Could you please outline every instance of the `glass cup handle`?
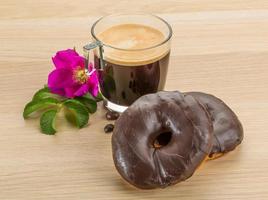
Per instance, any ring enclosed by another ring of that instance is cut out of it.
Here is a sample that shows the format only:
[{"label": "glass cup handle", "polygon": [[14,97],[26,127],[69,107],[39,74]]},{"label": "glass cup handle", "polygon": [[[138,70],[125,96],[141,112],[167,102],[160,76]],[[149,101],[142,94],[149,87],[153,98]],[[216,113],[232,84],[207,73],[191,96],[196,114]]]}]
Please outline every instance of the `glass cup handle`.
[{"label": "glass cup handle", "polygon": [[100,66],[102,70],[104,65],[103,60],[103,47],[102,43],[98,41],[94,41],[94,42],[87,44],[83,47],[84,55],[86,59],[85,67],[88,71],[88,67],[90,60],[90,51],[98,47],[99,47],[100,64]]}]

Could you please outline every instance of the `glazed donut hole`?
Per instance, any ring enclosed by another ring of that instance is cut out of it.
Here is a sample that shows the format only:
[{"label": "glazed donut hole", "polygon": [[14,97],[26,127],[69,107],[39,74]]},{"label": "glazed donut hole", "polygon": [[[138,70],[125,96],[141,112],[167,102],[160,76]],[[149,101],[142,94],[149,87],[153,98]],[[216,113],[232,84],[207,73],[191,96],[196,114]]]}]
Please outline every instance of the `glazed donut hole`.
[{"label": "glazed donut hole", "polygon": [[[158,132],[156,129],[154,136],[153,140],[152,138],[151,146],[156,149],[160,149],[165,147],[166,146],[170,145],[171,140],[174,139],[174,134],[177,134],[173,132],[175,131],[171,129],[175,127],[174,126],[171,121],[172,119],[168,116],[163,116],[163,113],[159,112],[158,113],[158,119],[159,121],[163,121],[162,126]],[[170,103],[169,107],[175,106],[177,106],[172,103]],[[164,119],[161,119],[162,118]]]},{"label": "glazed donut hole", "polygon": [[[155,150],[159,150],[159,151],[171,149],[176,147],[178,149],[183,153],[182,149],[189,149],[190,152],[192,138],[194,137],[193,132],[194,127],[190,125],[191,123],[187,117],[183,114],[183,110],[178,105],[173,102],[164,103],[160,104],[160,106],[155,109],[160,110],[156,114],[156,120],[159,126],[157,126],[153,129],[150,129],[151,133],[148,134],[149,140],[149,146]],[[179,117],[180,119],[180,123],[176,122]],[[148,125],[148,121],[145,120],[144,123]],[[162,113],[162,109],[166,111]],[[186,133],[188,133],[186,138]]]},{"label": "glazed donut hole", "polygon": [[154,140],[152,146],[154,147],[152,148],[159,149],[163,147],[166,146],[170,143],[172,136],[173,135],[171,131],[167,130],[165,131],[164,131],[160,133],[159,134]]}]

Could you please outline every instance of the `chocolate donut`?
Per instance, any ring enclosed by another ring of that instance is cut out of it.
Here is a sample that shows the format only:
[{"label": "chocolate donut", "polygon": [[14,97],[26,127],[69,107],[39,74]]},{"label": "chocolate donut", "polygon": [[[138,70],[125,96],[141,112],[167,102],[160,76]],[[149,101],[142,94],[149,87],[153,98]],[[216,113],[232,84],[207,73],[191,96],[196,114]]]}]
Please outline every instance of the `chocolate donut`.
[{"label": "chocolate donut", "polygon": [[236,115],[223,101],[216,97],[212,95],[199,92],[187,92],[186,95],[191,95],[200,103],[205,107],[209,114],[213,123],[213,144],[212,149],[209,155],[209,158],[216,158],[226,153],[235,149],[237,145],[241,143],[243,139],[243,129],[241,123]]},{"label": "chocolate donut", "polygon": [[113,157],[116,169],[125,180],[136,187],[144,189],[161,188],[171,185],[189,178],[211,151],[212,143],[212,124],[208,115],[203,107],[196,99],[189,95],[184,95],[176,91],[174,92],[160,92],[143,96],[133,103],[118,119],[115,123],[115,128],[112,137],[112,145]]}]

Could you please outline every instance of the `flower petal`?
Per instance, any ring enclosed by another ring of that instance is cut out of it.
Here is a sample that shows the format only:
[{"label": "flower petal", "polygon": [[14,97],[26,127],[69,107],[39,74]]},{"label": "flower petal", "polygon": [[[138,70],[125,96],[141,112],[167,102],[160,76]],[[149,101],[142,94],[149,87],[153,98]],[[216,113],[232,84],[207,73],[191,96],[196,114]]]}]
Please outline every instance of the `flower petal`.
[{"label": "flower petal", "polygon": [[94,70],[88,79],[88,83],[89,91],[94,97],[98,95],[98,88],[99,90],[98,85],[98,79],[96,69],[95,72]]},{"label": "flower petal", "polygon": [[70,98],[74,98],[75,97],[75,93],[79,88],[81,86],[77,85],[75,85],[68,87],[64,88],[66,97]]},{"label": "flower petal", "polygon": [[73,94],[76,96],[82,96],[86,94],[88,92],[89,88],[88,84],[85,84],[81,85],[81,87]]},{"label": "flower petal", "polygon": [[90,72],[94,69],[93,64],[91,61],[88,65],[88,71]]},{"label": "flower petal", "polygon": [[52,57],[53,62],[56,68],[65,68],[69,66],[70,59],[69,58],[74,56],[78,56],[78,55],[75,51],[71,49],[67,49],[67,50],[58,51],[54,57]]},{"label": "flower petal", "polygon": [[79,55],[77,52],[71,49],[67,49],[67,50],[58,51],[54,57],[52,57],[53,62],[56,68],[69,68],[73,69],[79,66],[82,68],[84,68],[85,61],[84,57],[80,56]]},{"label": "flower petal", "polygon": [[62,61],[59,57],[55,56],[56,57],[52,57],[52,60],[54,64],[55,68],[58,68],[56,69],[61,68],[65,68],[66,65],[67,67],[66,61],[65,63],[63,59]]},{"label": "flower petal", "polygon": [[67,50],[63,50],[56,52],[60,55],[64,55],[63,56],[67,55],[72,56],[78,56],[79,54],[73,49],[65,49]]},{"label": "flower petal", "polygon": [[51,72],[48,77],[48,87],[52,89],[54,88],[57,89],[67,87],[73,84],[74,83],[73,78],[73,74],[72,70],[61,68],[59,69],[57,69]]},{"label": "flower petal", "polygon": [[70,67],[74,69],[75,68],[78,66],[83,69],[85,68],[85,58],[80,56],[76,56],[72,57],[72,59],[70,63]]}]

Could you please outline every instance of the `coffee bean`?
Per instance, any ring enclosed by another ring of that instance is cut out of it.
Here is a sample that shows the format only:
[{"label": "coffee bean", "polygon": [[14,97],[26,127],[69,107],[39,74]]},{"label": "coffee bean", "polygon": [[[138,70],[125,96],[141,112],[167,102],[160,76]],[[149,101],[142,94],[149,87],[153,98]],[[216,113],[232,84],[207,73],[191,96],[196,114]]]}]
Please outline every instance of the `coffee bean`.
[{"label": "coffee bean", "polygon": [[106,114],[106,119],[109,120],[115,120],[119,117],[119,113],[111,111],[108,111]]},{"label": "coffee bean", "polygon": [[111,133],[113,131],[114,127],[114,125],[112,124],[107,124],[104,128],[104,132],[107,133]]}]

